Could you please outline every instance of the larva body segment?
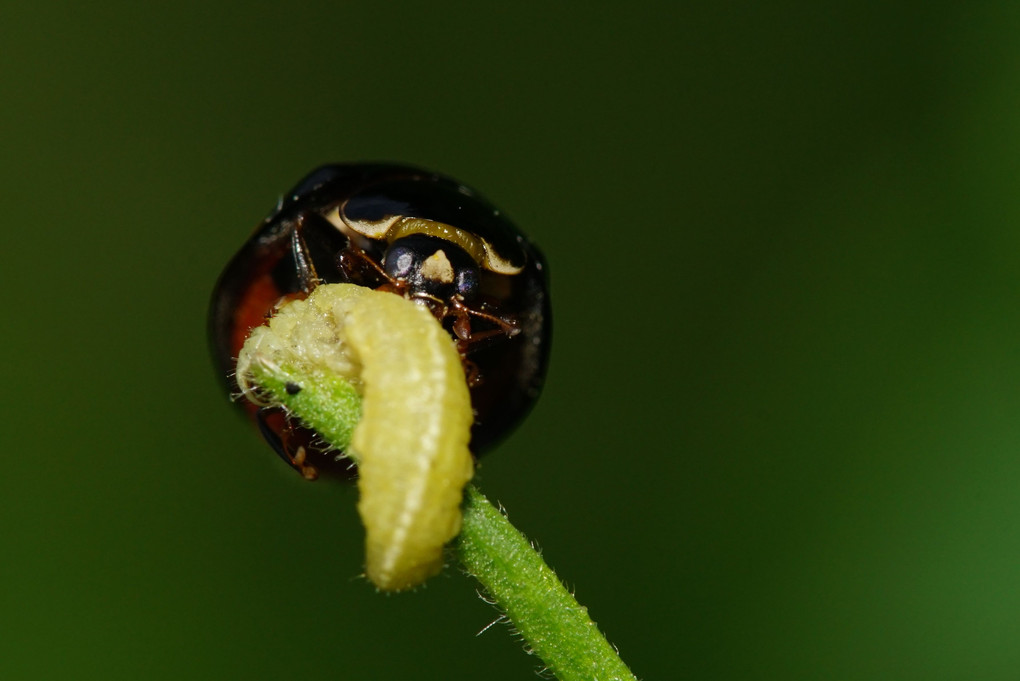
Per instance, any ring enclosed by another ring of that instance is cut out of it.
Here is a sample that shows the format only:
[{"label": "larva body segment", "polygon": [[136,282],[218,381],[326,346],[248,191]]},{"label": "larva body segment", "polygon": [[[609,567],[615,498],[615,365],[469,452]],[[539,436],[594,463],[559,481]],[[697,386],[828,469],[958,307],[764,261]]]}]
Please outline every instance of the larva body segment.
[{"label": "larva body segment", "polygon": [[358,508],[366,529],[366,571],[370,581],[383,590],[409,589],[440,571],[443,564],[443,546],[460,532],[462,489],[473,475],[473,461],[468,447],[472,417],[471,401],[459,356],[449,335],[426,309],[394,294],[374,292],[358,299],[350,308],[346,322],[346,340],[354,359],[361,365],[362,417],[354,431],[350,454],[358,461],[360,498]]}]

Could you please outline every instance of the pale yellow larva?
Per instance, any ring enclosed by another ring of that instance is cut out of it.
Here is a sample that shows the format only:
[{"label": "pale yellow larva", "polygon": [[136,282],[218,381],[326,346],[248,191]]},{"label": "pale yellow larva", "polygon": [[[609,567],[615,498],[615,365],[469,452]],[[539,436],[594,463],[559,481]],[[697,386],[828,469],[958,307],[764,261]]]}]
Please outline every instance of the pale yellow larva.
[{"label": "pale yellow larva", "polygon": [[[274,393],[274,399],[323,433],[328,432],[321,411],[302,409],[302,401],[317,393],[335,398],[338,384],[355,386],[361,396],[361,413],[347,451],[358,462],[360,499],[358,507],[366,532],[366,575],[381,590],[401,590],[416,586],[443,568],[443,546],[460,532],[460,506],[464,486],[472,476],[474,464],[468,447],[473,412],[460,358],[452,339],[427,309],[396,295],[345,284],[319,285],[306,300],[285,303],[270,322],[252,333],[238,359],[238,383],[252,397],[260,387]],[[281,388],[294,380],[303,390],[292,396]]]},{"label": "pale yellow larva", "polygon": [[358,462],[360,498],[358,507],[366,530],[366,571],[369,579],[381,589],[398,590],[417,585],[443,568],[443,546],[460,532],[462,490],[473,474],[473,461],[468,447],[472,417],[471,402],[460,359],[449,335],[426,309],[390,293],[375,293],[360,298],[347,313],[346,336],[353,357],[361,364],[362,416],[353,433],[351,452]]}]

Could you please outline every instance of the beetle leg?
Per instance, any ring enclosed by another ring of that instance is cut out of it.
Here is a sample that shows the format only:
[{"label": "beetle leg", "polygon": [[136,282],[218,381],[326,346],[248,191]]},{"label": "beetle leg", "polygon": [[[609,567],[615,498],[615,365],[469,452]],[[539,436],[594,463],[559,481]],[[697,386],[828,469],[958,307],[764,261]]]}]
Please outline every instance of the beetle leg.
[{"label": "beetle leg", "polygon": [[[500,337],[511,337],[518,332],[516,324],[469,308],[459,298],[455,298],[448,304],[443,304],[441,309],[432,310],[440,320],[449,317],[453,318],[451,329],[456,341],[456,346],[462,362],[468,387],[473,388],[483,383],[483,377],[476,363],[468,358],[469,353],[479,348],[479,344],[489,339]],[[472,329],[471,320],[472,314],[497,324],[497,328],[478,331]]]},{"label": "beetle leg", "polygon": [[475,387],[479,385],[483,382],[480,371],[476,363],[468,359],[462,354],[461,355],[462,365],[465,372],[466,381],[469,388]]},{"label": "beetle leg", "polygon": [[[472,336],[471,324],[469,315],[465,312],[466,308],[462,309],[444,306],[440,311],[433,310],[440,322],[447,316],[452,316],[454,320],[451,328],[455,336],[457,352],[460,356],[468,387],[473,388],[483,382],[482,376],[477,364],[467,357],[468,353],[475,347],[476,338]],[[503,333],[497,329],[496,333]]]},{"label": "beetle leg", "polygon": [[303,215],[298,220],[298,226],[291,232],[292,250],[299,284],[302,290],[309,294],[321,282],[311,258],[309,250],[303,235]]},{"label": "beetle leg", "polygon": [[307,449],[303,446],[299,446],[296,451],[292,459],[292,463],[299,471],[306,480],[315,480],[318,476],[318,471],[313,465],[306,465],[306,455]]},{"label": "beetle leg", "polygon": [[282,414],[278,407],[263,407],[256,411],[255,419],[259,430],[263,437],[280,457],[291,466],[299,471],[306,480],[315,480],[318,476],[318,470],[307,462],[307,453],[304,446],[299,445],[291,456],[289,442],[294,431],[287,422],[279,432],[267,420],[272,416]]},{"label": "beetle leg", "polygon": [[459,307],[463,306],[467,313],[479,319],[485,320],[495,325],[508,337],[514,337],[521,331],[515,319],[507,319],[468,307],[459,299],[453,300],[453,307]]},{"label": "beetle leg", "polygon": [[304,292],[309,293],[322,281],[335,281],[337,270],[340,265],[338,259],[339,255],[352,248],[351,240],[336,228],[319,213],[314,211],[304,211],[296,216],[291,234],[292,249],[296,267],[298,282]]},{"label": "beetle leg", "polygon": [[[471,343],[496,336],[504,335],[509,338],[516,336],[520,330],[515,320],[509,320],[469,307],[458,297],[454,297],[450,303],[449,308],[446,314],[454,317],[453,331],[460,342]],[[496,328],[480,331],[473,331],[471,327],[471,317],[486,321],[495,326]]]},{"label": "beetle leg", "polygon": [[464,341],[469,341],[471,337],[471,327],[469,315],[461,308],[454,307],[453,310],[454,321],[452,327],[452,329],[459,342]]},{"label": "beetle leg", "polygon": [[406,289],[406,282],[391,278],[376,260],[370,256],[362,249],[352,243],[337,255],[337,264],[347,281],[361,285],[367,285],[371,287],[394,292],[402,295]]}]

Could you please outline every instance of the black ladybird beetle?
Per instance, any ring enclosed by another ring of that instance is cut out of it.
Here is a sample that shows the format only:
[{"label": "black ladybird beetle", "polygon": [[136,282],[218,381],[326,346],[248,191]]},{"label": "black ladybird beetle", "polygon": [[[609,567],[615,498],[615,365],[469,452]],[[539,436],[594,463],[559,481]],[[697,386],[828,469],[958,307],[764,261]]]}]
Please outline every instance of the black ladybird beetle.
[{"label": "black ladybird beetle", "polygon": [[[318,283],[350,283],[389,291],[424,303],[455,339],[464,364],[475,416],[470,447],[476,456],[490,448],[518,424],[539,395],[546,369],[550,343],[551,322],[546,262],[540,252],[507,218],[469,188],[449,178],[411,167],[379,164],[335,164],[316,169],[283,198],[226,267],[214,289],[208,325],[214,358],[231,394],[239,392],[233,377],[235,359],[251,329],[263,323],[281,301],[306,296]],[[311,479],[321,472],[347,476],[350,462],[319,446],[315,433],[289,423],[281,411],[246,405],[267,440],[292,466]]]}]

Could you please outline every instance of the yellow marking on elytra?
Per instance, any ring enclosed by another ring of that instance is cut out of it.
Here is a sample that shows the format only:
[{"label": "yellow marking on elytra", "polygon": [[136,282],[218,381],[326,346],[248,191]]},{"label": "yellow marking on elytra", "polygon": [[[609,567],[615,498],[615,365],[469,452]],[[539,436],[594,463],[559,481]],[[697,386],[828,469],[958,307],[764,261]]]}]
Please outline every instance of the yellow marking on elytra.
[{"label": "yellow marking on elytra", "polygon": [[328,210],[323,217],[342,233],[350,237],[358,235],[391,243],[403,237],[419,234],[436,237],[450,242],[460,247],[477,263],[485,269],[501,274],[515,275],[521,272],[523,268],[500,255],[488,241],[466,230],[441,222],[423,218],[403,216],[387,216],[379,221],[351,220],[344,215],[345,203]]}]

